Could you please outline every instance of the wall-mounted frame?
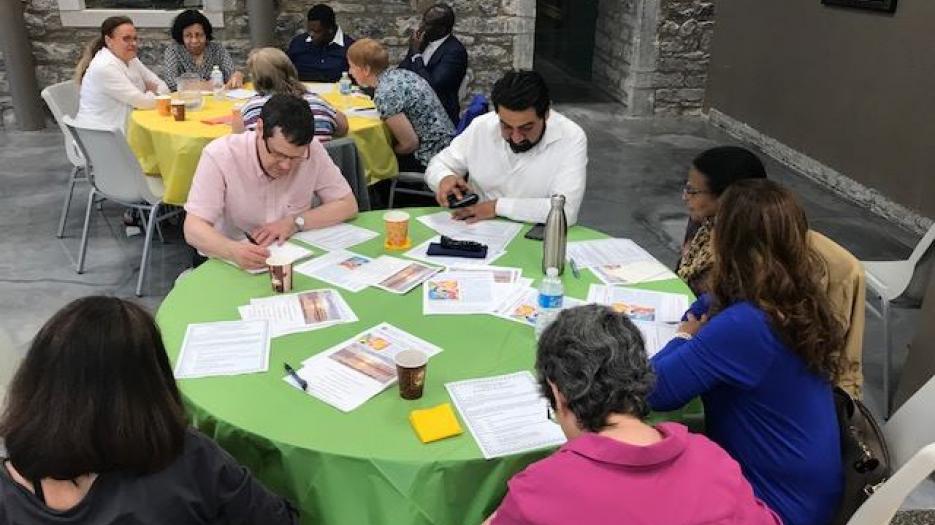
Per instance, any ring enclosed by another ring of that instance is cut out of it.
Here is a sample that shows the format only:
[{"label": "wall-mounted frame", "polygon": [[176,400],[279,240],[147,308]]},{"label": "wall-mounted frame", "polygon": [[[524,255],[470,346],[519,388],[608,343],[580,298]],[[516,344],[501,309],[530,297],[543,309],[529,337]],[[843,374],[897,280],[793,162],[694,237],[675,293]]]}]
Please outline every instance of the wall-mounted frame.
[{"label": "wall-mounted frame", "polygon": [[885,12],[890,13],[894,13],[897,5],[897,0],[822,0],[822,4],[828,5],[848,7]]}]

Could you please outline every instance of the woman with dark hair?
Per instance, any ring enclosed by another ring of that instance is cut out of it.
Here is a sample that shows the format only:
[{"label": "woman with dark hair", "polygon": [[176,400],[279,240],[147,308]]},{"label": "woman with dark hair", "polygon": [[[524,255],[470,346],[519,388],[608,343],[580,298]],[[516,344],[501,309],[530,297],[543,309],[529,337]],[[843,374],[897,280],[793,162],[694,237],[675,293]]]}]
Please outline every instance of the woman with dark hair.
[{"label": "woman with dark hair", "polygon": [[133,303],[110,297],[87,297],[74,301],[58,312],[40,329],[9,387],[6,408],[0,420],[0,435],[4,439],[9,458],[0,458],[0,524],[54,523],[58,524],[175,523],[198,524],[233,523],[296,524],[296,514],[287,501],[268,492],[238,463],[203,434],[187,427],[185,412],[158,329],[149,313]]},{"label": "woman with dark hair", "polygon": [[696,295],[701,295],[705,290],[707,276],[712,264],[711,247],[711,233],[719,207],[719,197],[730,185],[739,180],[755,178],[766,178],[766,171],[761,161],[755,154],[744,148],[735,146],[721,146],[705,150],[693,160],[682,194],[682,199],[688,210],[690,219],[677,268],[678,276],[686,282]]},{"label": "woman with dark hair", "polygon": [[76,68],[75,81],[80,84],[79,105],[76,120],[82,124],[93,124],[114,127],[124,130],[130,113],[134,109],[154,109],[156,94],[168,93],[168,87],[158,76],[141,63],[137,56],[139,41],[136,30],[131,19],[122,15],[106,18],[100,27],[100,35],[88,44]]},{"label": "woman with dark hair", "polygon": [[538,343],[536,367],[541,389],[549,404],[549,416],[560,424],[569,441],[555,453],[513,477],[501,506],[488,522],[497,525],[519,525],[653,523],[680,525],[719,523],[779,525],[779,520],[755,495],[736,462],[704,436],[689,433],[682,424],[664,423],[652,427],[644,421],[649,412],[646,397],[654,382],[640,333],[628,318],[603,305],[587,305],[563,311],[544,332]]},{"label": "woman with dark hair", "polygon": [[213,40],[213,28],[208,18],[197,10],[190,9],[182,12],[174,19],[170,32],[173,42],[167,46],[164,57],[165,76],[170,87],[176,89],[176,79],[184,73],[193,73],[208,81],[214,66],[218,66],[228,88],[240,88],[243,84],[243,74],[235,69],[228,51],[220,44]]},{"label": "woman with dark hair", "polygon": [[769,180],[736,181],[720,198],[720,208],[712,237],[713,261],[710,292],[692,306],[676,337],[652,359],[658,385],[648,399],[654,410],[674,410],[699,395],[704,403],[707,434],[741,464],[757,495],[779,514],[787,525],[823,525],[830,522],[842,493],[843,477],[838,426],[832,393],[833,382],[841,372],[844,329],[834,313],[822,282],[827,271],[821,256],[810,247],[806,216],[790,191]]}]

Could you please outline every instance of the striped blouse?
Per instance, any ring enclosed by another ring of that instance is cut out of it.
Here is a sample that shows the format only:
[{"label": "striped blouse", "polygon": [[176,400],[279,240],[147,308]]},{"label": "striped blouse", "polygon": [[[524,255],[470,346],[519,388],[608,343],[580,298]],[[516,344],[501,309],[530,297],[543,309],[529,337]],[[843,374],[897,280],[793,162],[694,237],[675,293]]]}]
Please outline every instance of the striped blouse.
[{"label": "striped blouse", "polygon": [[208,41],[204,53],[204,59],[200,66],[196,64],[190,52],[184,46],[173,41],[167,46],[164,57],[164,74],[167,84],[174,92],[177,88],[176,83],[177,78],[184,73],[196,73],[204,80],[210,80],[210,75],[215,65],[219,66],[225,82],[229,80],[235,69],[229,53],[222,45],[214,41]]},{"label": "striped blouse", "polygon": [[[314,117],[314,133],[316,138],[322,142],[330,140],[334,135],[336,128],[336,110],[322,99],[312,92],[307,92],[302,96],[308,103]],[[254,96],[245,103],[241,111],[244,124],[247,129],[253,129],[260,116],[263,105],[268,101],[271,95]]]}]

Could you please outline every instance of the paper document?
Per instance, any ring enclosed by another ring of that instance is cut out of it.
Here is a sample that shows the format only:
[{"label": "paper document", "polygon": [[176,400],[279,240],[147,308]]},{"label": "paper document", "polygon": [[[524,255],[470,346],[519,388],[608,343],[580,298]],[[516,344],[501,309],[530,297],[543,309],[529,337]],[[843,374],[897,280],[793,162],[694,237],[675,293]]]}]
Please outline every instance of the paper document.
[{"label": "paper document", "polygon": [[320,95],[324,93],[329,93],[335,90],[336,85],[331,83],[315,82],[303,82],[307,90],[317,95]]},{"label": "paper document", "polygon": [[341,323],[350,323],[359,320],[337,290],[328,289],[306,291],[299,293],[252,299],[250,304],[238,308],[243,320],[264,319],[269,320],[271,337],[278,337],[283,335],[313,330]]},{"label": "paper document", "polygon": [[352,108],[346,111],[347,116],[352,117],[357,117],[369,119],[381,119],[381,114],[377,109],[373,108]]},{"label": "paper document", "polygon": [[667,323],[678,323],[689,306],[688,297],[684,295],[622,287],[591,284],[589,289],[587,302],[608,305],[618,312],[626,315],[632,320],[636,320]]},{"label": "paper document", "polygon": [[618,265],[644,261],[655,261],[652,255],[630,239],[621,239],[611,238],[595,240],[571,242],[567,243],[567,256],[570,260],[572,257],[579,268],[591,268],[599,266]]},{"label": "paper document", "polygon": [[371,258],[342,250],[330,252],[319,257],[305,262],[295,267],[294,271],[302,274],[354,292],[359,292],[371,284],[363,267],[371,262]]},{"label": "paper document", "polygon": [[487,245],[489,251],[499,252],[504,250],[522,228],[522,223],[500,220],[485,220],[470,224],[465,221],[452,218],[450,211],[442,211],[437,213],[421,216],[416,219],[440,234],[460,240],[471,240]]},{"label": "paper document", "polygon": [[180,379],[234,375],[263,372],[268,369],[269,346],[270,342],[268,322],[264,320],[232,321],[190,324],[187,328],[175,369],[175,378]]},{"label": "paper document", "polygon": [[341,223],[336,225],[324,228],[304,231],[296,233],[292,238],[296,239],[329,251],[345,249],[377,237],[379,234],[365,228],[345,223]]},{"label": "paper document", "polygon": [[426,282],[423,288],[423,315],[442,314],[469,314],[486,313],[496,306],[495,301],[496,297],[495,292],[493,275],[489,272],[443,272],[435,275]]},{"label": "paper document", "polygon": [[[273,244],[267,247],[270,257],[275,256],[281,257],[293,262],[314,255],[313,251],[293,243],[286,242],[281,245]],[[268,271],[268,267],[261,267],[263,268],[249,270],[243,269],[245,271],[252,274],[261,274]],[[240,268],[235,262],[225,259],[218,259],[234,266]],[[240,242],[246,243],[250,242],[245,239]]]},{"label": "paper document", "polygon": [[418,262],[393,258],[397,261],[401,261],[402,265],[392,273],[376,281],[374,286],[393,293],[404,294],[416,287],[440,271],[441,268],[431,266]]},{"label": "paper document", "polygon": [[522,272],[522,268],[477,265],[475,266],[467,265],[453,265],[448,267],[448,271],[457,272],[492,272],[494,280],[497,284],[502,284],[515,283],[520,279]]},{"label": "paper document", "polygon": [[[499,304],[493,312],[493,315],[534,327],[536,323],[538,312],[538,290],[526,286],[517,289],[509,296]],[[563,300],[562,310],[582,305],[583,301],[571,297],[565,296]]]},{"label": "paper document", "polygon": [[[308,383],[307,393],[345,412],[351,411],[395,382],[397,378],[394,358],[398,352],[409,349],[418,350],[431,357],[443,350],[439,347],[386,323],[382,323],[304,361],[297,374]],[[288,374],[284,380],[296,387],[294,380]]]},{"label": "paper document", "polygon": [[451,398],[486,459],[521,453],[545,447],[554,447],[565,443],[566,439],[559,425],[548,419],[547,402],[541,394],[538,384],[530,372],[525,371],[505,375],[446,383],[446,387]]},{"label": "paper document", "polygon": [[255,90],[242,88],[237,89],[231,89],[226,91],[227,98],[232,99],[240,100],[252,98],[258,94]]},{"label": "paper document", "polygon": [[651,358],[663,348],[674,337],[677,330],[677,325],[634,320],[633,323],[640,331],[643,337],[645,349],[649,358]]},{"label": "paper document", "polygon": [[440,242],[440,236],[436,236],[420,244],[406,252],[404,256],[414,259],[422,260],[429,263],[448,267],[453,266],[464,266],[489,265],[506,252],[502,251],[498,252],[488,247],[487,257],[483,259],[476,259],[459,257],[437,256],[429,256],[427,252],[430,243],[436,243]]},{"label": "paper document", "polygon": [[633,284],[663,280],[678,279],[677,275],[670,269],[658,261],[643,261],[619,265],[600,266],[591,268],[592,273],[607,285],[624,284]]}]

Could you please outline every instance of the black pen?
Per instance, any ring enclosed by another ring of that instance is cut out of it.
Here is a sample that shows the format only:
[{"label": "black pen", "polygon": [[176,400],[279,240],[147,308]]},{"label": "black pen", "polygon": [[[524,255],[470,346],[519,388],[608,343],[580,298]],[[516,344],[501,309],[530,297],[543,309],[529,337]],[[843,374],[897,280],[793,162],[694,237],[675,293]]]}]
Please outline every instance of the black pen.
[{"label": "black pen", "polygon": [[259,244],[248,232],[244,231],[243,232],[243,233],[248,241],[253,244],[255,245],[259,245]]},{"label": "black pen", "polygon": [[291,376],[297,384],[301,387],[303,391],[306,391],[308,386],[307,381],[301,378],[297,373],[289,364],[284,362],[284,368],[285,372]]}]

